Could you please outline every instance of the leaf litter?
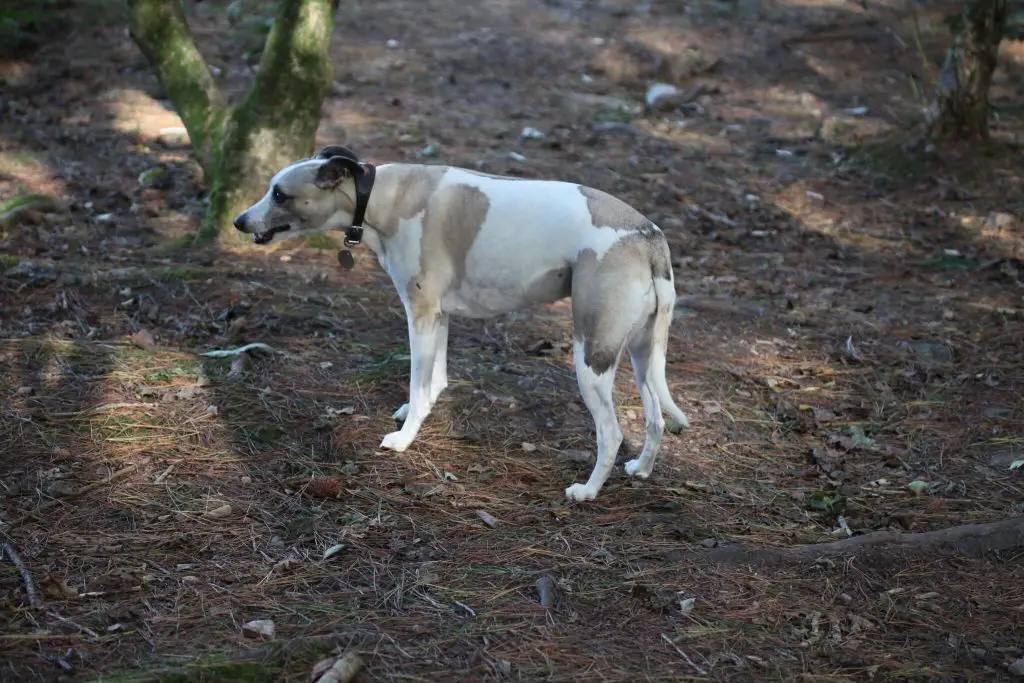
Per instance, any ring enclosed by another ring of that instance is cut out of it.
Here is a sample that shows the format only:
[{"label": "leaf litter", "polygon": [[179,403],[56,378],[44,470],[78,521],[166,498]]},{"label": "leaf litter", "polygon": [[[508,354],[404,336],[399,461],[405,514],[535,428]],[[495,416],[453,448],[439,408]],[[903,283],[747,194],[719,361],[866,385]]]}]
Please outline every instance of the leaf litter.
[{"label": "leaf litter", "polygon": [[[1021,189],[1012,150],[938,152],[916,176],[913,155],[886,146],[880,110],[911,113],[901,87],[884,81],[894,68],[914,70],[912,51],[865,51],[857,40],[805,44],[803,57],[761,59],[785,36],[813,32],[817,15],[764,6],[757,20],[694,4],[684,13],[666,3],[588,3],[570,9],[515,3],[520,22],[506,22],[491,5],[439,2],[429,27],[400,0],[393,11],[351,6],[342,10],[361,30],[334,45],[346,68],[335,70],[360,112],[326,105],[317,145],[337,142],[341,131],[361,153],[382,160],[427,157],[489,172],[568,179],[606,189],[642,208],[669,236],[680,303],[667,359],[671,390],[693,423],[681,437],[667,436],[651,479],[628,481],[617,467],[597,502],[566,506],[561,491],[593,463],[592,423],[574,388],[569,307],[558,304],[490,323],[452,322],[452,381],[414,446],[402,455],[377,450],[407,387],[408,353],[398,297],[369,262],[341,275],[328,254],[300,247],[232,255],[215,249],[167,251],[166,245],[193,231],[205,197],[194,164],[166,141],[181,122],[148,94],[151,83],[121,25],[95,25],[58,45],[71,67],[33,59],[33,79],[12,86],[0,151],[0,194],[53,196],[50,209],[21,209],[4,221],[2,439],[21,455],[3,462],[1,521],[47,610],[31,612],[26,581],[10,561],[0,565],[0,603],[9,609],[0,648],[17,676],[96,675],[217,654],[239,656],[241,622],[272,620],[271,646],[334,639],[324,652],[262,658],[275,680],[307,680],[318,661],[359,653],[361,681],[412,678],[619,680],[705,675],[725,680],[791,680],[810,671],[838,681],[896,676],[997,679],[1019,658],[1020,571],[997,558],[936,558],[892,568],[856,558],[765,570],[692,559],[733,546],[791,547],[882,531],[926,531],[1020,514],[1022,422],[1011,408],[1024,388],[1019,283]],[[626,441],[643,440],[642,404],[624,361],[615,393]],[[200,2],[188,15],[201,34],[235,54],[233,39]],[[896,45],[903,26],[870,6],[874,39]],[[715,72],[690,71],[662,42],[690,45]],[[641,97],[654,82],[679,90],[645,113]],[[247,66],[218,64],[231,87],[247,83]],[[51,169],[35,151],[41,135],[54,158],[75,161]],[[499,74],[523,99],[517,110],[489,75]],[[1012,137],[1016,119],[1001,111],[997,139]],[[1012,83],[1000,83],[995,97],[1017,102]],[[382,56],[373,51],[398,34],[409,36]],[[75,109],[89,110],[91,124],[64,120]],[[810,63],[838,70],[826,84]],[[829,91],[811,94],[808,77]]]}]

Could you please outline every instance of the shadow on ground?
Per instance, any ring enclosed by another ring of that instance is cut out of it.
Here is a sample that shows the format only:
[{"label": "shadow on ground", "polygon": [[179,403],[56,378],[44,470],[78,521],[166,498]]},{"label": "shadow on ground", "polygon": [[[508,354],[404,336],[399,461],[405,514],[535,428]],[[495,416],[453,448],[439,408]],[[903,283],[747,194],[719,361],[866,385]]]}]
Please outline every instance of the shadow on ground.
[{"label": "shadow on ground", "polygon": [[[117,23],[76,31],[68,43],[43,49],[10,92],[2,135],[4,193],[53,192],[75,206],[65,212],[43,213],[7,237],[2,284],[4,437],[13,453],[2,465],[4,533],[22,552],[47,604],[43,612],[25,608],[20,575],[0,564],[0,605],[11,614],[0,651],[18,680],[88,679],[117,668],[244,651],[243,623],[273,618],[280,642],[329,633],[367,654],[366,679],[664,680],[685,675],[720,680],[860,680],[867,676],[996,680],[1024,647],[1016,625],[1024,598],[1019,557],[943,558],[881,566],[859,561],[761,570],[668,559],[733,543],[787,547],[882,529],[921,531],[1021,514],[1020,458],[1022,365],[1019,248],[1020,184],[1014,147],[909,158],[886,138],[912,107],[906,86],[889,82],[911,57],[894,34],[804,43],[792,39],[867,16],[845,5],[814,11],[780,4],[652,3],[502,3],[392,2],[350,9],[339,19],[335,92],[326,107],[320,143],[346,142],[375,160],[430,160],[520,175],[578,180],[621,195],[657,219],[672,241],[678,289],[693,308],[680,307],[669,356],[670,384],[695,428],[667,439],[652,480],[633,483],[618,470],[593,505],[566,506],[561,491],[587,474],[593,445],[589,418],[578,398],[568,351],[568,306],[561,304],[486,323],[455,322],[450,356],[453,384],[413,448],[401,455],[376,450],[406,392],[405,326],[398,298],[367,255],[347,274],[335,269],[332,251],[287,246],[249,254],[164,248],[192,229],[203,205],[199,179],[185,153],[158,142],[175,118],[154,102],[155,84]],[[215,2],[195,19],[208,56],[229,84],[244,84],[248,72]],[[665,113],[636,114],[649,79],[706,89]],[[642,439],[641,405],[625,363],[616,396],[629,439]],[[232,361],[198,354],[262,341],[276,348],[232,374]],[[547,573],[556,581],[553,608],[538,605],[536,580]],[[137,175],[164,163],[168,185],[140,188]],[[267,664],[277,679],[308,678],[308,662],[285,670],[277,659]],[[694,63],[657,61],[663,45],[683,47]],[[830,116],[851,138],[829,139],[819,129]],[[542,140],[520,139],[526,125],[546,132]],[[868,17],[888,26],[893,16],[881,7]]]}]

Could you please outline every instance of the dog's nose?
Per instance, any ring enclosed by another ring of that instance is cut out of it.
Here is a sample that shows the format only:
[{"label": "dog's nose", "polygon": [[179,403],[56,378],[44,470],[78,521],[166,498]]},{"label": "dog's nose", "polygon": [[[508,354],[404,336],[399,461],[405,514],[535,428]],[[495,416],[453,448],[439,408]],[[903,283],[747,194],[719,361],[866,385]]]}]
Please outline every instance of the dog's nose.
[{"label": "dog's nose", "polygon": [[246,230],[246,215],[243,213],[238,216],[233,222],[234,227],[238,230],[245,232]]}]

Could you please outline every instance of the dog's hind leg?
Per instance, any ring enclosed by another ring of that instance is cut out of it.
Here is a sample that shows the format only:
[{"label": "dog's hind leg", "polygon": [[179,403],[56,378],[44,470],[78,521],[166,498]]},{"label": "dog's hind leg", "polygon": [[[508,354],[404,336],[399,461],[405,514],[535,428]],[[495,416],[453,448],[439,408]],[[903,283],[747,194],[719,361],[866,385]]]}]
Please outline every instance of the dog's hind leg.
[{"label": "dog's hind leg", "polygon": [[648,379],[660,401],[661,409],[669,416],[666,426],[669,432],[676,434],[689,427],[689,420],[675,402],[668,387],[666,376],[666,356],[669,334],[676,294],[673,282],[665,279],[655,278],[653,281],[658,303],[658,308],[655,318],[649,357]]},{"label": "dog's hind leg", "polygon": [[629,345],[629,351],[635,375],[636,385],[641,396],[646,424],[645,442],[641,454],[636,458],[625,463],[624,469],[627,474],[641,478],[649,477],[659,450],[665,424],[663,419],[660,400],[651,376],[651,357],[654,350],[654,333],[655,319],[653,315],[651,321],[640,330]]},{"label": "dog's hind leg", "polygon": [[431,394],[434,369],[442,331],[442,314],[438,311],[416,313],[407,309],[407,315],[410,344],[410,385],[408,410],[401,430],[387,434],[380,447],[400,452],[405,450],[415,438],[420,427],[432,408]]},{"label": "dog's hind leg", "polygon": [[578,382],[582,396],[595,422],[597,442],[597,461],[586,484],[573,484],[564,491],[568,499],[579,501],[585,501],[594,499],[612,471],[615,459],[623,438],[623,433],[617,420],[613,398],[613,386],[621,348],[614,356],[610,365],[605,366],[601,364],[596,368],[587,363],[586,345],[593,341],[574,340],[574,357]]},{"label": "dog's hind leg", "polygon": [[[449,322],[449,314],[443,312],[440,317],[437,347],[431,377],[430,402],[431,408],[440,395],[448,386],[447,377],[447,350]],[[398,421],[404,421],[408,415],[409,403],[405,403],[391,416]]]}]

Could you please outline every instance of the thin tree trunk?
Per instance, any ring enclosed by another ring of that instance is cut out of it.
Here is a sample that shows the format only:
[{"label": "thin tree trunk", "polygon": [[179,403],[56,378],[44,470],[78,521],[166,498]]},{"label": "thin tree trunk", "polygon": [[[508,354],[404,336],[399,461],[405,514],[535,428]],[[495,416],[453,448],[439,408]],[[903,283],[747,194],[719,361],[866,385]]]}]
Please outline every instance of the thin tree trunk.
[{"label": "thin tree trunk", "polygon": [[219,237],[222,242],[232,243],[244,240],[231,225],[231,219],[265,192],[270,177],[283,166],[312,152],[322,103],[332,83],[332,66],[329,50],[338,0],[282,0],[263,52],[254,84],[242,103],[230,108],[195,44],[178,0],[129,0],[131,35],[151,64],[186,127],[210,190],[208,211],[198,234],[201,241]]},{"label": "thin tree trunk", "polygon": [[931,113],[930,138],[937,139],[967,140],[988,138],[988,95],[992,74],[996,68],[998,51],[1008,14],[1009,0],[968,0],[959,20],[960,24],[944,63]]}]

